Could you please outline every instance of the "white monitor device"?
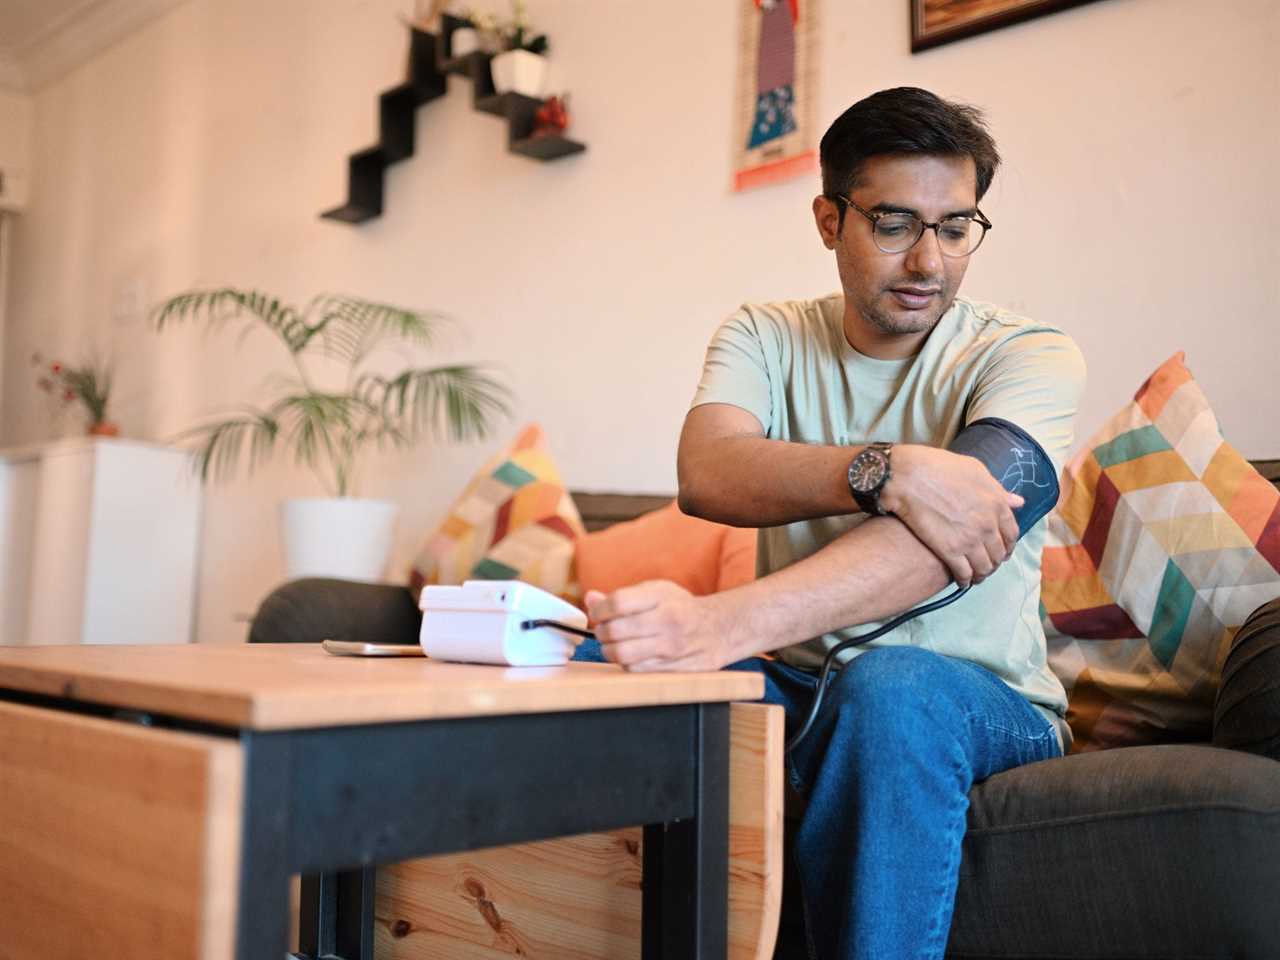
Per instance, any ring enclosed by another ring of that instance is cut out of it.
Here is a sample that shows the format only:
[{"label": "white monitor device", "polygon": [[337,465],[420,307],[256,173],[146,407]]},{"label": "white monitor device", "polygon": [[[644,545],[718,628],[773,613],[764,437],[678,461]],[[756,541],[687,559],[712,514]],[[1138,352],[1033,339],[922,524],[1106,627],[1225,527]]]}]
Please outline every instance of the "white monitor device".
[{"label": "white monitor device", "polygon": [[461,586],[426,586],[418,602],[423,614],[420,643],[428,657],[450,661],[518,666],[563,665],[572,655],[580,639],[569,633],[547,625],[526,630],[522,625],[529,620],[552,620],[584,631],[589,623],[586,615],[567,601],[529,584],[519,581],[468,581]]}]

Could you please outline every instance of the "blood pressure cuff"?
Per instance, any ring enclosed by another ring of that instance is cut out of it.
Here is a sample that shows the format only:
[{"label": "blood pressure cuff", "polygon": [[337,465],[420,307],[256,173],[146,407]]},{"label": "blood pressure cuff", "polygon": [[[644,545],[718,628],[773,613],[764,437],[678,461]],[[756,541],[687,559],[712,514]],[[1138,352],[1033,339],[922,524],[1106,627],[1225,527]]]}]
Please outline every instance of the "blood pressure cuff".
[{"label": "blood pressure cuff", "polygon": [[981,461],[1006,490],[1024,497],[1024,506],[1013,511],[1019,527],[1019,539],[1023,536],[1056,505],[1059,497],[1059,487],[1055,468],[1042,447],[1022,428],[1001,418],[982,418],[970,424],[958,434],[948,448],[951,452],[971,456]]}]

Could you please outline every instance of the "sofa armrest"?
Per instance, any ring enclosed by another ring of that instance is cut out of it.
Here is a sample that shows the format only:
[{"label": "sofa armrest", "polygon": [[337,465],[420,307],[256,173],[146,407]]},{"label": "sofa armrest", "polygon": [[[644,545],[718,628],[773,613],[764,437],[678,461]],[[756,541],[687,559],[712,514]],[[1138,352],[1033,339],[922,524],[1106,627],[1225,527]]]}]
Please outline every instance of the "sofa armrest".
[{"label": "sofa armrest", "polygon": [[326,639],[387,643],[416,643],[419,637],[421,614],[410,591],[406,587],[324,578],[306,578],[288,582],[277,588],[263,600],[250,626],[249,639],[250,643],[317,642]]},{"label": "sofa armrest", "polygon": [[1280,760],[1280,597],[1255,611],[1237,633],[1225,663],[1215,702],[1213,740],[1214,745],[1258,754]]}]

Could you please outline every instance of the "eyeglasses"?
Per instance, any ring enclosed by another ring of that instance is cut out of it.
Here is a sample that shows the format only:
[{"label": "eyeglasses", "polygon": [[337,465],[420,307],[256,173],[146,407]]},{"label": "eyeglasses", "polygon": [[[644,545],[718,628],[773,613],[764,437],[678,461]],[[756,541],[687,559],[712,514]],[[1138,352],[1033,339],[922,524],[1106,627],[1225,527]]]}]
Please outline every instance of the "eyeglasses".
[{"label": "eyeglasses", "polygon": [[[868,212],[844,195],[836,194],[832,199],[840,201],[855,210],[872,223],[872,233],[875,244],[883,252],[891,254],[902,253],[912,248],[921,238],[926,228],[934,230],[942,255],[954,258],[966,257],[976,251],[993,225],[978,209],[975,216],[952,216],[930,224],[909,213],[891,212]],[[844,228],[844,209],[841,209],[840,228]]]}]

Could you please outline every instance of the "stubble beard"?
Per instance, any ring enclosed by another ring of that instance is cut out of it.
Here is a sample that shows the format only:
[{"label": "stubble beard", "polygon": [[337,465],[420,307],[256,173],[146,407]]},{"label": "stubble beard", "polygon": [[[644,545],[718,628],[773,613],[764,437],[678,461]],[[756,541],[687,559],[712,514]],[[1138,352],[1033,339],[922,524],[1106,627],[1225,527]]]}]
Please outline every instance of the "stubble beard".
[{"label": "stubble beard", "polygon": [[919,316],[896,317],[874,308],[861,312],[869,324],[881,332],[890,335],[904,335],[920,333],[932,329],[936,324],[941,314],[921,311]]},{"label": "stubble beard", "polygon": [[[954,296],[944,289],[939,295],[941,302],[933,309],[921,311],[905,311],[895,314],[879,307],[875,301],[863,305],[859,312],[866,321],[877,330],[885,334],[898,336],[916,334],[932,330],[954,302]],[[881,295],[892,296],[887,288]]]}]

